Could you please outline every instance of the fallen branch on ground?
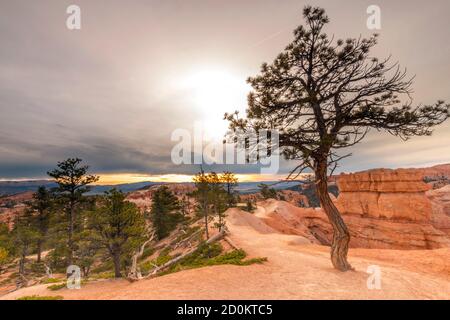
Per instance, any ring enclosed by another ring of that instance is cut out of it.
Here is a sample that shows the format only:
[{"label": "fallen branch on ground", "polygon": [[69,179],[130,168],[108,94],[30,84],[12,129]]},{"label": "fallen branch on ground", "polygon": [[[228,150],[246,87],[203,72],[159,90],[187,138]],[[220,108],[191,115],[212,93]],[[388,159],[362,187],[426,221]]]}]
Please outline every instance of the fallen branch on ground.
[{"label": "fallen branch on ground", "polygon": [[[198,248],[195,248],[175,258],[156,268],[151,271],[148,275],[143,277],[144,278],[151,278],[155,277],[158,273],[171,266],[175,264],[185,258],[194,253]],[[214,236],[210,238],[206,241],[206,245],[212,243],[221,239],[225,236],[227,232],[224,230]]]},{"label": "fallen branch on ground", "polygon": [[231,242],[233,241],[227,236],[225,236],[224,239],[232,248],[236,250],[240,250],[240,248],[233,243],[235,242]]}]

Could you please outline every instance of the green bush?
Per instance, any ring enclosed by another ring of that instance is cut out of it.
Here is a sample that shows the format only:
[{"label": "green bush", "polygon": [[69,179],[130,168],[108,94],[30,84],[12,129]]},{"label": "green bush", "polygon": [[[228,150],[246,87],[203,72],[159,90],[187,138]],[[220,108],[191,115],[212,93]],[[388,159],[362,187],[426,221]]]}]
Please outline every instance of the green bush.
[{"label": "green bush", "polygon": [[34,295],[30,296],[26,296],[18,298],[17,300],[63,300],[63,297],[61,296],[41,296]]},{"label": "green bush", "polygon": [[8,251],[4,248],[0,247],[0,267],[7,263],[9,259],[9,255]]},{"label": "green bush", "polygon": [[152,247],[150,246],[145,248],[142,256],[140,259],[143,260],[151,256],[155,253],[155,249]]},{"label": "green bush", "polygon": [[223,249],[220,243],[208,244],[202,243],[199,247],[193,254],[183,259],[178,263],[159,275],[163,275],[188,269],[204,267],[209,266],[230,264],[233,265],[245,266],[253,264],[260,264],[268,260],[265,258],[256,258],[245,260],[247,254],[242,250],[236,250],[222,254]]},{"label": "green bush", "polygon": [[58,283],[64,281],[66,281],[66,279],[49,278],[46,278],[40,281],[42,282],[40,283],[45,284]]},{"label": "green bush", "polygon": [[100,265],[94,268],[93,267],[92,273],[99,273],[108,272],[113,270],[113,263],[111,260],[107,260]]},{"label": "green bush", "polygon": [[172,259],[174,258],[169,254],[170,250],[171,249],[167,247],[162,250],[157,258],[153,260],[144,262],[140,264],[140,266],[141,272],[146,273],[150,272],[151,270],[155,268],[155,265],[160,266],[166,263]]},{"label": "green bush", "polygon": [[139,267],[140,267],[141,272],[146,274],[150,272],[151,270],[155,268],[153,259],[152,261],[148,261],[141,263]]},{"label": "green bush", "polygon": [[65,288],[66,288],[67,284],[65,281],[64,283],[51,285],[47,287],[48,290],[55,291]]},{"label": "green bush", "polygon": [[36,262],[31,264],[30,268],[33,273],[40,274],[44,274],[46,273],[46,269],[44,263],[38,263]]},{"label": "green bush", "polygon": [[166,263],[172,259],[172,256],[169,254],[164,254],[166,255],[161,255],[156,259],[155,264],[158,266],[160,266]]},{"label": "green bush", "polygon": [[94,275],[90,278],[97,279],[111,279],[115,278],[115,275],[113,271],[109,271],[111,272],[104,272],[97,274]]}]

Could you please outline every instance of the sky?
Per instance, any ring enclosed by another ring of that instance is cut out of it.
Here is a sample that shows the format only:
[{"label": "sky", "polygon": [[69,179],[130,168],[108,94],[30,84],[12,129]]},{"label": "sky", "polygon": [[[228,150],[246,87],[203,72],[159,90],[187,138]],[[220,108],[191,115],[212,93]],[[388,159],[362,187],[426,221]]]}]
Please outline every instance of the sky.
[{"label": "sky", "polygon": [[[450,27],[450,2],[446,0],[425,1],[370,1],[352,0],[342,1],[246,0],[149,0],[145,1],[95,0],[18,0],[12,1],[0,0],[0,180],[42,178],[59,161],[69,157],[80,157],[91,166],[91,170],[104,176],[104,181],[117,182],[160,179],[180,182],[199,170],[199,165],[176,165],[171,160],[171,151],[176,143],[170,140],[175,129],[192,130],[197,120],[203,122],[208,137],[220,139],[227,127],[222,114],[236,110],[244,111],[249,87],[245,79],[258,73],[261,63],[272,61],[292,39],[292,30],[302,22],[302,8],[307,4],[324,7],[331,21],[325,30],[339,38],[367,36],[374,32],[366,27],[367,7],[375,3],[381,10],[380,42],[372,54],[379,57],[391,56],[414,77],[414,104],[430,104],[439,99],[450,101],[450,44],[448,40]],[[450,120],[436,129],[432,137],[418,137],[406,142],[374,130],[364,142],[348,150],[354,155],[342,161],[339,171],[355,171],[378,167],[419,167],[450,162]],[[81,7],[81,30],[70,30],[66,27],[67,7],[73,3]],[[230,169],[244,175],[250,180],[260,179],[258,166],[215,167],[214,170]],[[296,164],[283,162],[279,173],[282,177]]]}]

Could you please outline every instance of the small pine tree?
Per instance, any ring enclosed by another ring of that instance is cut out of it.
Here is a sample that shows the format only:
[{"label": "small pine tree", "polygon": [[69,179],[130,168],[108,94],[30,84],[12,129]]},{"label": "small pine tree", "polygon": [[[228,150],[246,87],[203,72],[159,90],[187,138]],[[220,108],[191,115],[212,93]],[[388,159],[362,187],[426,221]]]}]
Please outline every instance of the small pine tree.
[{"label": "small pine tree", "polygon": [[39,237],[39,234],[35,227],[34,222],[34,218],[31,210],[26,210],[23,214],[17,217],[14,224],[14,228],[12,233],[13,237],[13,243],[16,249],[19,256],[19,276],[25,276],[25,271],[26,255],[30,254],[31,250]]},{"label": "small pine tree", "polygon": [[209,180],[207,174],[206,175],[202,169],[193,179],[196,189],[192,194],[197,201],[197,205],[196,210],[198,215],[202,216],[204,218],[205,226],[205,234],[207,239],[209,238],[208,219],[210,211],[209,198],[210,189]]},{"label": "small pine tree", "polygon": [[209,200],[211,208],[212,213],[218,217],[218,222],[214,225],[220,232],[225,225],[225,220],[224,222],[225,215],[224,213],[229,206],[233,204],[234,200],[229,199],[233,196],[232,189],[229,194],[224,188],[222,177],[218,176],[215,172],[211,172],[208,176],[209,190]]},{"label": "small pine tree", "polygon": [[116,279],[122,277],[121,270],[121,263],[124,258],[128,256],[144,241],[143,236],[145,233],[145,219],[134,204],[125,200],[125,195],[121,192],[114,189],[105,194],[100,206],[96,208],[89,213],[89,226],[92,231],[91,238],[93,242],[106,249],[113,261]]},{"label": "small pine tree", "polygon": [[82,160],[78,158],[70,158],[62,162],[58,162],[57,168],[47,173],[50,177],[54,178],[59,187],[56,190],[58,196],[62,203],[67,214],[68,222],[68,238],[67,242],[68,250],[67,265],[72,265],[76,247],[74,240],[74,235],[76,231],[76,225],[78,208],[77,207],[84,199],[83,195],[90,191],[89,184],[93,183],[99,180],[98,176],[87,174],[89,167],[81,165]]},{"label": "small pine tree", "polygon": [[180,208],[180,204],[176,196],[171,192],[167,186],[160,186],[153,194],[152,201],[152,205],[150,215],[150,219],[152,223],[155,230],[156,236],[159,240],[167,236],[176,226],[184,217],[178,212],[177,212]]},{"label": "small pine tree", "polygon": [[7,263],[9,257],[9,253],[5,248],[1,247],[0,248],[0,270],[1,272],[1,268]]},{"label": "small pine tree", "polygon": [[260,184],[258,187],[260,188],[260,192],[263,198],[266,199],[271,199],[269,198],[277,199],[277,193],[275,189],[271,188],[266,184]]},{"label": "small pine tree", "polygon": [[214,172],[207,174],[202,171],[193,178],[196,188],[193,194],[197,201],[197,210],[198,214],[204,217],[206,238],[209,239],[208,220],[210,215],[217,215],[219,219],[215,226],[221,231],[225,224],[224,219],[224,212],[227,207],[227,193],[223,187],[222,179]]},{"label": "small pine tree", "polygon": [[255,209],[255,207],[254,207],[252,202],[251,199],[248,199],[246,203],[246,211],[250,213],[253,213]]},{"label": "small pine tree", "polygon": [[30,205],[30,209],[34,211],[34,222],[38,235],[36,247],[37,253],[37,263],[41,262],[41,257],[42,247],[46,239],[49,226],[51,209],[52,205],[52,195],[44,186],[40,186],[36,192],[33,196],[33,200]]},{"label": "small pine tree", "polygon": [[10,230],[8,226],[4,223],[0,223],[0,247],[3,248],[11,254],[15,253],[14,252],[14,247],[11,240],[12,239],[12,235]]},{"label": "small pine tree", "polygon": [[227,208],[235,207],[237,203],[237,195],[235,191],[235,189],[238,185],[238,180],[236,176],[232,173],[227,171],[220,176],[220,179],[224,186],[227,195],[226,198]]}]

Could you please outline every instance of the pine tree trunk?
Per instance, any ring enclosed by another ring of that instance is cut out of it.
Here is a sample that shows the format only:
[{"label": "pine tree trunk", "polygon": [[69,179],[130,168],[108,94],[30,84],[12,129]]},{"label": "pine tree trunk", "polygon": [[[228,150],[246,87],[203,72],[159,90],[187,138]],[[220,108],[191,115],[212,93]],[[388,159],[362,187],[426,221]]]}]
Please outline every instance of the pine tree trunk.
[{"label": "pine tree trunk", "polygon": [[72,199],[70,202],[69,213],[68,240],[68,249],[69,249],[67,261],[67,265],[69,266],[73,264],[74,250],[73,240],[74,226],[74,204]]},{"label": "pine tree trunk", "polygon": [[331,249],[331,260],[334,267],[341,271],[353,270],[353,269],[347,260],[348,248],[350,239],[350,235],[346,225],[341,216],[338,210],[331,199],[328,192],[327,162],[319,163],[316,169],[316,187],[322,208],[325,212],[333,228],[333,237]]},{"label": "pine tree trunk", "polygon": [[37,245],[37,263],[40,263],[41,261],[42,245],[42,240],[38,240]]},{"label": "pine tree trunk", "polygon": [[206,238],[208,241],[209,237],[208,222],[208,209],[206,204],[204,207],[205,212],[204,210],[204,213],[205,227]]},{"label": "pine tree trunk", "polygon": [[20,260],[19,263],[19,275],[24,276],[25,272],[25,264],[27,252],[27,249],[25,248],[22,249]]},{"label": "pine tree trunk", "polygon": [[120,256],[120,252],[115,251],[113,257],[115,273],[115,278],[120,278],[122,277],[121,270]]}]

